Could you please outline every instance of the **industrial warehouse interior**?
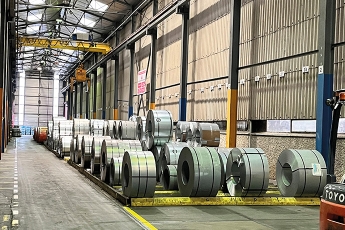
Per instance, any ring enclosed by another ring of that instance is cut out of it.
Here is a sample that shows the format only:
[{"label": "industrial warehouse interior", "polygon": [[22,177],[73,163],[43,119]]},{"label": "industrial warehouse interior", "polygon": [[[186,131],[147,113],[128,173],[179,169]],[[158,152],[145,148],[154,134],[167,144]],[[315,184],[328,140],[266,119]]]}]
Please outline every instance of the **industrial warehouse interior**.
[{"label": "industrial warehouse interior", "polygon": [[0,5],[0,114],[0,229],[241,229],[345,229],[345,113],[342,107],[345,103],[344,57],[345,53],[345,2],[333,0],[1,0]]}]

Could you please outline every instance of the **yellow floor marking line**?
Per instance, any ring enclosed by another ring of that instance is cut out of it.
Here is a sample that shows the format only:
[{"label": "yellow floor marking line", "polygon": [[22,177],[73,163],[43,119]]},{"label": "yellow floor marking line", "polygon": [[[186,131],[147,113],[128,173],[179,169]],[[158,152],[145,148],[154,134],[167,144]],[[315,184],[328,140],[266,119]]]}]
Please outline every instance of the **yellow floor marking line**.
[{"label": "yellow floor marking line", "polygon": [[3,218],[3,222],[5,222],[9,221],[10,217],[10,215],[4,215]]},{"label": "yellow floor marking line", "polygon": [[148,229],[151,230],[157,230],[157,228],[155,227],[141,216],[130,208],[128,207],[123,207],[125,211],[138,221]]}]

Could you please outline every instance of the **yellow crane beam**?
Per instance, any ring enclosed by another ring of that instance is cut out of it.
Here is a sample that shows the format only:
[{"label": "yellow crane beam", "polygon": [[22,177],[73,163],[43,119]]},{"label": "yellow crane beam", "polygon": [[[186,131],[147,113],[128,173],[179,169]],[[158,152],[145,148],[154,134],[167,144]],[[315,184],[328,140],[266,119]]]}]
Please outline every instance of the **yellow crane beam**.
[{"label": "yellow crane beam", "polygon": [[19,47],[26,46],[36,47],[47,48],[64,49],[81,51],[88,52],[95,52],[99,53],[106,54],[111,51],[112,48],[106,43],[102,43],[83,41],[66,40],[60,39],[52,39],[44,38],[30,37],[20,36],[19,39],[19,44],[18,42]]}]

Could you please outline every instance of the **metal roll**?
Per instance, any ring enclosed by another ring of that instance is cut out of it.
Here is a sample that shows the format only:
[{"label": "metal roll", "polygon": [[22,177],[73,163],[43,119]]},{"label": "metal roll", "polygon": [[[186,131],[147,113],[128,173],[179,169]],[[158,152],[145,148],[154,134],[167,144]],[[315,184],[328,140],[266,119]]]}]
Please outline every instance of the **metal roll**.
[{"label": "metal roll", "polygon": [[119,158],[123,157],[124,153],[124,151],[120,146],[119,142],[121,141],[119,140],[104,140],[102,143],[101,151],[100,168],[100,177],[102,181],[109,183],[111,174],[110,171],[110,166],[113,158]]},{"label": "metal roll", "polygon": [[59,145],[58,152],[61,158],[65,158],[63,157],[68,156],[70,155],[70,146],[71,140],[74,138],[71,136],[62,136],[59,141]]},{"label": "metal roll", "polygon": [[87,119],[75,119],[77,118],[73,119],[73,137],[76,137],[78,135],[90,135],[90,121]]},{"label": "metal roll", "polygon": [[104,136],[110,136],[113,140],[115,137],[114,138],[113,128],[115,120],[108,120],[108,124],[107,125],[105,134],[107,134]]},{"label": "metal roll", "polygon": [[232,149],[227,161],[226,176],[226,180],[227,188],[231,196],[260,196],[266,193],[268,188],[269,178],[269,167],[267,157],[263,150],[259,148],[236,148]]},{"label": "metal roll", "polygon": [[104,120],[103,131],[103,136],[110,136],[107,134],[107,130],[109,130],[109,126],[108,128],[109,125],[109,121],[108,120]]},{"label": "metal roll", "polygon": [[197,122],[193,122],[178,121],[177,125],[176,123],[175,136],[175,140],[179,142],[186,142],[187,140],[187,132],[190,128],[192,122],[193,124],[192,125],[196,127],[197,127]]},{"label": "metal roll", "polygon": [[136,140],[137,135],[136,130],[136,122],[130,121],[120,121],[118,129],[118,138],[122,140]]},{"label": "metal roll", "polygon": [[278,188],[282,196],[294,197],[307,196],[309,197],[314,196],[319,196],[322,194],[324,186],[326,185],[327,175],[327,170],[325,162],[322,156],[318,151],[314,150],[307,150],[287,149],[282,152],[278,158],[276,166],[276,177]]},{"label": "metal roll", "polygon": [[156,179],[158,183],[160,180],[160,173],[161,169],[160,164],[160,154],[162,147],[163,146],[154,146],[151,152],[153,153],[155,159],[156,167]]},{"label": "metal roll", "polygon": [[136,120],[136,124],[137,128],[136,126],[137,138],[135,138],[139,140],[142,141],[140,142],[145,141],[146,122],[146,117],[142,116],[138,116]]},{"label": "metal roll", "polygon": [[119,139],[118,130],[120,122],[120,120],[115,120],[113,124],[113,131],[114,139]]},{"label": "metal roll", "polygon": [[198,146],[218,147],[220,143],[220,130],[218,125],[217,124],[209,123],[199,123],[198,126],[198,128],[195,133],[195,140]]},{"label": "metal roll", "polygon": [[161,157],[165,157],[168,165],[178,165],[178,160],[181,152],[184,147],[188,147],[187,143],[181,142],[171,142],[169,143],[165,143],[163,147],[164,149],[164,156]]},{"label": "metal roll", "polygon": [[149,110],[147,115],[146,126],[146,140],[147,148],[152,150],[153,146],[163,146],[165,142],[166,143],[169,142],[172,138],[173,125],[172,116],[170,112],[171,111],[163,110]]},{"label": "metal roll", "polygon": [[103,136],[104,120],[95,119],[91,119],[93,120],[90,120],[90,130],[92,131],[90,131],[92,135],[97,136]]},{"label": "metal roll", "polygon": [[92,174],[96,174],[100,173],[101,158],[102,144],[104,140],[111,140],[110,136],[94,136],[92,141],[91,152],[90,166],[91,172]]},{"label": "metal roll", "polygon": [[84,136],[82,137],[81,148],[81,167],[86,168],[90,168],[91,156],[92,146],[93,136]]},{"label": "metal roll", "polygon": [[130,152],[126,151],[123,158],[122,167],[122,172],[121,179],[123,194],[130,198],[134,198],[153,197],[155,191],[156,181],[156,167],[154,157],[152,153],[148,151]]},{"label": "metal roll", "polygon": [[73,162],[75,162],[75,152],[76,144],[76,140],[74,137],[72,140],[71,138],[70,147],[70,160]]},{"label": "metal roll", "polygon": [[82,140],[83,136],[87,136],[91,138],[93,136],[87,135],[77,135],[76,138],[75,146],[74,151],[74,161],[76,164],[80,164],[81,163],[82,149]]},{"label": "metal roll", "polygon": [[221,183],[221,164],[220,159],[217,152],[214,148],[190,147],[184,147],[181,152],[178,162],[177,174],[178,184],[179,190],[182,196],[191,197],[212,197],[216,196],[220,187]]},{"label": "metal roll", "polygon": [[[198,123],[194,122],[192,122],[189,124],[189,128],[187,128],[187,132],[186,141],[188,145],[193,147],[195,144],[196,143],[195,138],[196,131],[198,128]],[[197,147],[196,145],[195,147]]]},{"label": "metal roll", "polygon": [[110,179],[109,177],[110,182],[109,185],[112,186],[121,185],[121,179],[122,165],[123,157],[118,157],[120,158],[113,158],[111,159],[110,168]]},{"label": "metal roll", "polygon": [[63,137],[64,136],[73,136],[73,121],[71,120],[61,120],[59,123],[59,138]]},{"label": "metal roll", "polygon": [[163,172],[160,180],[165,190],[178,190],[177,173],[177,165],[167,165],[163,170]]},{"label": "metal roll", "polygon": [[219,155],[221,161],[222,169],[221,185],[223,186],[221,188],[224,192],[228,192],[226,181],[226,178],[227,162],[233,148],[217,148],[217,151]]},{"label": "metal roll", "polygon": [[48,121],[48,125],[47,134],[48,137],[52,137],[53,129],[53,121]]}]

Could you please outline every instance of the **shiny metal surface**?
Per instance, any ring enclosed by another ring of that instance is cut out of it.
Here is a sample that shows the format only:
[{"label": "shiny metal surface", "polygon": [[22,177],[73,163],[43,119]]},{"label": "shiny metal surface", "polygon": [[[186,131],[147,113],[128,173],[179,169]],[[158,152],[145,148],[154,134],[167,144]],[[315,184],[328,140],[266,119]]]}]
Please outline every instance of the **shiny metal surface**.
[{"label": "shiny metal surface", "polygon": [[104,120],[95,119],[91,119],[93,120],[90,120],[90,131],[91,129],[90,133],[95,136],[103,136]]},{"label": "shiny metal surface", "polygon": [[219,155],[221,161],[222,169],[222,176],[221,181],[222,189],[224,192],[228,192],[226,181],[226,176],[227,164],[228,158],[231,153],[231,150],[234,148],[218,148],[216,149]]},{"label": "shiny metal surface", "polygon": [[107,123],[105,134],[105,136],[110,136],[113,140],[114,138],[113,128],[115,120],[108,120]]},{"label": "shiny metal surface", "polygon": [[59,138],[63,137],[64,136],[73,136],[73,120],[60,120],[59,123]]},{"label": "shiny metal surface", "polygon": [[78,164],[82,163],[81,162],[82,150],[81,151],[82,147],[82,140],[83,136],[88,136],[92,137],[89,135],[77,135],[76,137],[76,141],[74,151],[74,162]]},{"label": "shiny metal surface", "polygon": [[196,122],[192,122],[178,121],[176,125],[175,134],[175,140],[179,142],[186,142],[187,140],[187,133],[190,128],[191,124],[192,123],[193,123],[193,127],[197,127],[197,123]]},{"label": "shiny metal surface", "polygon": [[118,157],[120,158],[113,158],[111,159],[110,168],[110,181],[109,185],[112,186],[121,185],[121,181],[122,165],[123,157]]},{"label": "shiny metal surface", "polygon": [[189,127],[188,129],[187,127],[187,132],[186,141],[188,144],[188,145],[193,147],[196,144],[195,139],[195,135],[198,128],[198,123],[194,122],[190,122]]},{"label": "shiny metal surface", "polygon": [[137,123],[133,121],[121,121],[119,122],[118,133],[118,138],[122,140],[136,140],[137,136],[136,127],[137,129]]},{"label": "shiny metal surface", "polygon": [[75,119],[77,118],[73,119],[73,136],[76,137],[78,135],[90,135],[90,121],[87,119]]},{"label": "shiny metal surface", "polygon": [[73,138],[70,143],[70,158],[72,162],[75,162],[75,152],[76,144],[76,140],[77,139]]},{"label": "shiny metal surface", "polygon": [[220,143],[220,130],[218,125],[213,123],[200,123],[198,124],[198,128],[195,132],[195,140],[198,146],[218,147]]},{"label": "shiny metal surface", "polygon": [[177,165],[167,165],[163,170],[162,176],[161,176],[160,180],[162,185],[165,190],[178,190],[177,175]]},{"label": "shiny metal surface", "polygon": [[70,148],[71,142],[73,139],[73,137],[71,136],[62,136],[59,140],[59,146],[58,151],[61,158],[63,158],[65,156],[69,156],[70,154]]},{"label": "shiny metal surface", "polygon": [[118,130],[120,122],[120,120],[115,120],[113,124],[113,131],[114,139],[119,139]]},{"label": "shiny metal surface", "polygon": [[136,123],[137,127],[136,129],[137,133],[137,139],[141,141],[141,142],[145,141],[146,124],[146,117],[142,116],[138,116],[136,120],[137,124]]},{"label": "shiny metal surface", "polygon": [[326,185],[327,175],[327,170],[325,162],[322,156],[318,151],[314,150],[308,150],[286,149],[279,155],[276,166],[276,178],[279,191],[284,196],[294,197],[295,196],[319,196],[322,194],[324,186]]},{"label": "shiny metal surface", "polygon": [[214,148],[196,147],[186,147],[182,149],[182,150],[179,158],[177,172],[178,185],[181,195],[187,197],[212,197],[216,196],[221,185],[221,164],[219,156],[217,152]]},{"label": "shiny metal surface", "polygon": [[122,167],[122,173],[121,177],[122,189],[125,196],[133,198],[136,197],[153,197],[155,191],[156,181],[156,167],[154,157],[152,153],[148,151],[130,152],[126,151],[123,158]]},{"label": "shiny metal surface", "polygon": [[173,129],[173,125],[172,116],[170,112],[171,111],[163,110],[149,110],[147,115],[146,126],[146,144],[148,149],[152,149],[154,145],[155,146],[163,146],[163,145],[171,140],[173,135],[172,133]]},{"label": "shiny metal surface", "polygon": [[91,156],[92,146],[93,136],[84,136],[82,137],[81,148],[81,167],[86,168],[90,168]]},{"label": "shiny metal surface", "polygon": [[188,146],[188,144],[183,142],[168,142],[170,143],[165,143],[163,147],[166,160],[168,165],[177,165],[180,154],[183,148]]},{"label": "shiny metal surface", "polygon": [[52,137],[53,129],[53,121],[48,121],[48,125],[47,134],[48,137]]},{"label": "shiny metal surface", "polygon": [[227,162],[226,177],[226,182],[228,190],[231,196],[260,196],[266,193],[268,188],[269,178],[269,167],[267,157],[263,150],[259,148],[233,148]]},{"label": "shiny metal surface", "polygon": [[161,169],[160,164],[160,154],[162,147],[163,146],[154,146],[151,152],[153,153],[155,159],[156,167],[156,179],[158,183],[160,180],[160,173]]},{"label": "shiny metal surface", "polygon": [[90,166],[91,172],[92,174],[96,174],[100,173],[101,155],[102,148],[102,144],[104,140],[111,140],[111,137],[109,136],[94,136],[92,141],[91,152]]}]

